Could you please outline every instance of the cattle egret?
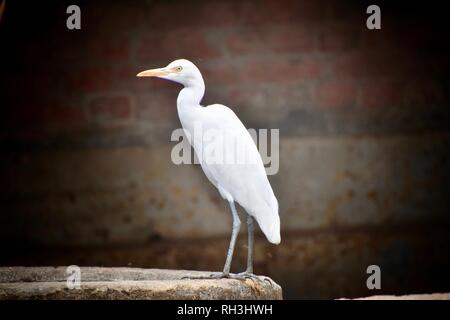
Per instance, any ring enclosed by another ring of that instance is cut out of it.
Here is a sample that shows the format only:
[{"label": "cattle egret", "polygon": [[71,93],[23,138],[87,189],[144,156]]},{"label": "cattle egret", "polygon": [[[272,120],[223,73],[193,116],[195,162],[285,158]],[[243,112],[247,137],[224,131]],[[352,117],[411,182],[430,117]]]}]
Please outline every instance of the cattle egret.
[{"label": "cattle egret", "polygon": [[[211,148],[212,141],[223,141],[223,156],[234,161],[210,161],[200,160],[201,167],[209,180],[216,187],[223,198],[228,201],[232,215],[233,225],[231,238],[225,264],[222,273],[211,274],[211,278],[224,278],[243,279],[257,277],[253,273],[253,248],[254,218],[270,243],[279,244],[281,240],[280,233],[280,221],[278,213],[278,203],[266,175],[263,163],[254,141],[245,127],[233,111],[224,105],[215,104],[204,107],[200,104],[205,92],[205,85],[199,69],[190,61],[184,59],[180,59],[172,62],[165,67],[143,71],[136,75],[140,77],[156,77],[173,81],[184,85],[177,98],[177,107],[179,118],[187,138],[199,159]],[[235,205],[236,201],[247,211],[248,245],[247,267],[244,272],[236,274],[229,273],[236,240],[240,227],[240,220]],[[198,123],[202,126],[202,133],[212,132],[215,139],[207,139],[194,133]],[[236,152],[244,150],[246,155],[245,161],[236,161]],[[239,151],[234,143],[225,143],[225,141],[237,141],[241,147]]]}]

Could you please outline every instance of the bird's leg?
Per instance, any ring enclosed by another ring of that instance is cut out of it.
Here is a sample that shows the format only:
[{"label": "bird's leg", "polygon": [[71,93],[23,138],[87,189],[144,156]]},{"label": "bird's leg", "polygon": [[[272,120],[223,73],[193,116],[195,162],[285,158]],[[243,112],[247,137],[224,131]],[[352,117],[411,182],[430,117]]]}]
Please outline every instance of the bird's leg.
[{"label": "bird's leg", "polygon": [[248,214],[247,213],[247,217],[248,239],[248,246],[247,263],[247,267],[245,271],[238,274],[240,276],[248,278],[251,278],[258,277],[253,274],[253,261],[254,239],[254,221],[253,217]]},{"label": "bird's leg", "polygon": [[273,285],[273,281],[270,278],[253,274],[253,261],[254,239],[254,221],[253,217],[247,214],[248,240],[247,268],[244,272],[236,274],[231,274],[229,273],[231,261],[237,234],[239,230],[240,221],[237,225],[234,222],[235,221],[234,214],[236,214],[237,221],[239,221],[236,211],[233,204],[232,206],[233,218],[233,231],[229,249],[223,273],[221,274],[214,274],[210,277],[217,278],[226,278],[242,280],[246,280],[248,279],[261,281],[268,281],[271,286]]},{"label": "bird's leg", "polygon": [[236,275],[230,273],[231,264],[235,246],[236,241],[239,231],[241,223],[235,206],[234,201],[229,201],[230,208],[232,213],[232,218],[233,222],[232,233],[225,263],[222,273],[214,273],[207,277],[203,276],[197,277],[183,277],[183,279],[218,279],[223,278],[242,279],[246,278]]},{"label": "bird's leg", "polygon": [[237,237],[240,227],[240,220],[235,207],[234,202],[230,202],[230,207],[232,212],[233,220],[233,225],[232,234],[230,242],[226,260],[223,271],[222,273],[214,273],[208,276],[190,277],[183,277],[183,279],[220,279],[224,278],[242,280],[246,280],[248,279],[262,281],[267,281],[272,287],[274,283],[269,277],[262,276],[258,276],[253,273],[253,259],[254,237],[254,218],[247,214],[248,238],[248,247],[247,266],[246,271],[241,273],[235,274],[230,273],[231,262]]},{"label": "bird's leg", "polygon": [[247,217],[248,237],[248,248],[247,263],[247,267],[245,272],[244,273],[248,274],[252,274],[253,272],[253,258],[254,238],[254,226],[253,217],[248,214],[247,213]]},{"label": "bird's leg", "polygon": [[225,276],[229,275],[230,271],[233,254],[236,241],[238,233],[239,233],[240,225],[241,223],[235,206],[234,201],[229,201],[230,207],[232,214],[233,225],[232,229],[232,233],[229,246],[226,260],[223,271],[223,275]]},{"label": "bird's leg", "polygon": [[235,276],[242,277],[245,279],[254,279],[268,281],[271,286],[273,285],[273,281],[268,277],[260,276],[255,275],[253,272],[253,262],[254,240],[254,220],[252,216],[248,214],[247,215],[248,238],[248,248],[247,263],[247,267],[245,271],[238,274]]}]

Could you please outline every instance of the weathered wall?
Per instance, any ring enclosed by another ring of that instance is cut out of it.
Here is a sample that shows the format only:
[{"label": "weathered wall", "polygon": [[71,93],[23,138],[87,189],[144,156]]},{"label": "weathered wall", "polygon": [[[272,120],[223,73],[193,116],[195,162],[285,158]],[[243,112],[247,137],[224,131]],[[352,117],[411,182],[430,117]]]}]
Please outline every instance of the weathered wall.
[{"label": "weathered wall", "polygon": [[[448,248],[442,245],[449,240],[450,135],[448,38],[443,23],[433,11],[433,27],[430,12],[413,6],[382,5],[382,30],[370,31],[365,28],[366,5],[349,1],[195,1],[101,2],[82,4],[82,31],[68,31],[65,27],[65,6],[33,7],[28,11],[9,1],[0,28],[2,43],[0,156],[0,239],[3,249],[0,264],[70,264],[180,268],[221,269],[224,259],[231,223],[227,207],[197,166],[176,166],[170,162],[170,133],[179,126],[175,105],[178,85],[160,80],[136,79],[137,71],[163,65],[182,56],[195,62],[204,73],[207,89],[204,104],[219,102],[232,107],[249,128],[280,128],[280,173],[269,178],[280,203],[283,243],[277,248],[258,240],[255,271],[273,276],[284,288],[285,297],[330,297],[367,295],[365,268],[372,263],[382,266],[383,292],[399,293],[450,289]],[[236,269],[245,265],[244,236],[238,247]]]}]

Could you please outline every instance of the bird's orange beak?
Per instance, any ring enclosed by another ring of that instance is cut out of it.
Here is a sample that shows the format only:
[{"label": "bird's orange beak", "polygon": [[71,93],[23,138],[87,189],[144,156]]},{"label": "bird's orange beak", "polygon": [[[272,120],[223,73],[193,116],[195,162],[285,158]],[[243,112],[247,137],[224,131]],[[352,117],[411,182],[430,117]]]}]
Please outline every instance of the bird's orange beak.
[{"label": "bird's orange beak", "polygon": [[143,71],[137,74],[137,77],[155,77],[168,75],[171,72],[163,68],[157,68],[159,69],[155,69],[147,70]]}]

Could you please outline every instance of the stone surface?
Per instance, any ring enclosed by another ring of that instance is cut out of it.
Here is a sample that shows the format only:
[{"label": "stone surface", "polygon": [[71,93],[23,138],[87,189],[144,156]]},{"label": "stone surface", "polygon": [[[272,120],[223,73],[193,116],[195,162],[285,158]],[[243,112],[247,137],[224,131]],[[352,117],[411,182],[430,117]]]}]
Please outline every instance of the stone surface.
[{"label": "stone surface", "polygon": [[194,300],[203,299],[282,299],[282,289],[277,284],[262,280],[247,280],[243,281],[227,279],[199,280],[181,279],[185,277],[209,276],[209,272],[178,270],[123,268],[81,267],[81,289],[67,289],[67,280],[66,267],[2,267],[0,271],[0,299],[190,299]]}]

